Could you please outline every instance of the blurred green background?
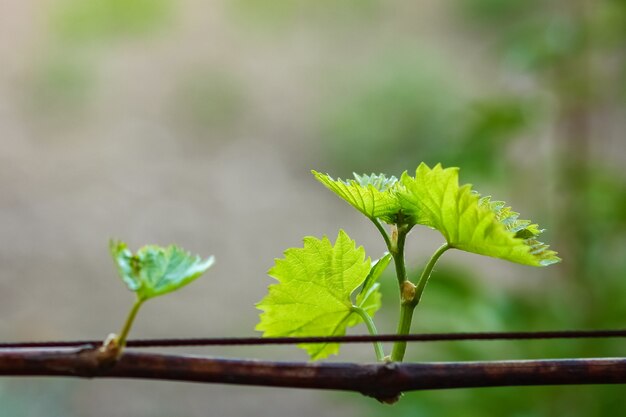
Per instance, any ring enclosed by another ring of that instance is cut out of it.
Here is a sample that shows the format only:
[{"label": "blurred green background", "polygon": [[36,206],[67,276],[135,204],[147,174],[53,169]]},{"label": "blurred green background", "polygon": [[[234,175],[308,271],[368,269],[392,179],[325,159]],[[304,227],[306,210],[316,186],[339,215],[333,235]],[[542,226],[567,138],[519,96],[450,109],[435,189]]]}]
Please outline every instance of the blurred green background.
[{"label": "blurred green background", "polygon": [[[7,340],[102,338],[119,327],[132,298],[118,281],[106,250],[109,236],[128,240],[132,245],[177,243],[202,255],[215,254],[219,263],[193,289],[145,306],[133,337],[253,336],[258,312],[253,308],[271,281],[264,273],[285,248],[299,245],[303,235],[334,235],[341,226],[375,258],[384,250],[372,226],[313,180],[310,168],[346,178],[354,171],[399,174],[423,162],[461,167],[461,179],[485,194],[504,200],[546,229],[545,240],[561,253],[564,263],[543,270],[457,253],[444,256],[416,312],[413,332],[624,328],[626,312],[626,173],[626,2],[621,0],[575,1],[513,0],[380,1],[248,0],[98,0],[10,1],[0,3],[0,125],[2,129],[0,168],[0,339]],[[0,380],[0,416],[175,416],[320,415],[468,416],[499,415],[526,417],[615,415],[622,407],[623,386],[474,389],[413,393],[391,408],[354,395],[287,390],[133,381],[86,381],[47,379]],[[624,356],[623,341],[474,342],[409,345],[407,361]],[[211,355],[305,360],[304,354],[294,348],[198,349],[192,352]],[[432,230],[414,230],[408,246],[410,266],[417,271],[441,240]],[[384,287],[387,306],[377,318],[380,331],[392,332],[396,318],[394,280],[389,276]],[[338,360],[373,361],[370,346],[345,346]]]}]

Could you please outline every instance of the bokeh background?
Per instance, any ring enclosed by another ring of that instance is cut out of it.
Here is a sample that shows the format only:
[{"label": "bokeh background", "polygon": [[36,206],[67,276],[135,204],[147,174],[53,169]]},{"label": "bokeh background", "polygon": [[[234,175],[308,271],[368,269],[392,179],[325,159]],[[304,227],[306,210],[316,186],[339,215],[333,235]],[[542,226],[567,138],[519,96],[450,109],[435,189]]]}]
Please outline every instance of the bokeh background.
[{"label": "bokeh background", "polygon": [[[146,243],[175,243],[204,256],[215,254],[218,263],[205,277],[177,294],[147,303],[139,316],[132,337],[251,336],[258,317],[253,304],[262,298],[270,281],[265,272],[287,247],[300,245],[303,235],[335,235],[341,226],[375,258],[385,249],[373,226],[316,182],[308,171],[313,168],[346,178],[354,171],[399,174],[423,162],[461,166],[461,178],[483,193],[505,201],[548,230],[544,236],[563,257],[564,263],[542,270],[459,253],[445,254],[416,313],[413,331],[489,331],[624,327],[626,318],[626,98],[626,2],[619,0],[423,0],[210,0],[9,0],[0,2],[0,340],[100,339],[119,327],[133,299],[117,277],[106,247],[111,236],[128,241],[134,248]],[[393,408],[349,394],[159,382],[5,378],[0,381],[0,417],[138,416],[375,416],[607,416],[623,410],[624,387],[498,388],[411,393]],[[624,355],[624,341],[582,341],[411,344],[407,360],[462,360],[609,356]],[[187,350],[207,355],[306,360],[305,353],[293,347]],[[410,268],[419,269],[442,238],[423,227],[412,232],[408,248]],[[384,290],[387,305],[377,317],[380,331],[392,332],[396,318],[394,278],[387,278]],[[373,361],[371,346],[345,346],[336,361]]]}]

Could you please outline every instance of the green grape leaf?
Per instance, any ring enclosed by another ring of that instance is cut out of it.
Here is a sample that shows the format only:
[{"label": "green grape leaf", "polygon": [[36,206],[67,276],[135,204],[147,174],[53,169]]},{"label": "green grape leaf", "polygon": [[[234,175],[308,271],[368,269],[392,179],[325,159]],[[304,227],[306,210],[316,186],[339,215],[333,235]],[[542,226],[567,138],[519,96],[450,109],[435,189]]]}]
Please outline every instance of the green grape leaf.
[{"label": "green grape leaf", "polygon": [[500,201],[493,201],[488,197],[482,197],[471,189],[471,185],[458,186],[458,168],[443,168],[438,164],[432,169],[423,163],[417,168],[414,178],[405,173],[401,177],[402,186],[398,194],[403,213],[408,216],[410,222],[431,227],[441,232],[450,246],[462,250],[533,266],[546,266],[560,261],[555,252],[535,238],[544,231],[527,220],[520,220],[517,213]]},{"label": "green grape leaf", "polygon": [[[361,319],[353,310],[352,293],[365,282],[371,269],[371,260],[365,257],[365,250],[361,247],[357,248],[355,242],[341,229],[334,245],[326,238],[304,237],[304,247],[286,249],[283,259],[277,259],[268,274],[279,282],[269,286],[267,295],[257,304],[257,308],[262,311],[256,330],[264,332],[263,337],[302,336],[344,336],[348,326],[359,323]],[[312,360],[324,358],[339,351],[339,344],[334,343],[326,344],[302,344],[298,346],[307,351]],[[380,297],[374,289],[366,299],[367,307],[372,314],[380,305]]]},{"label": "green grape leaf", "polygon": [[360,175],[354,174],[355,179],[344,181],[340,179],[335,180],[327,174],[311,171],[316,179],[367,217],[373,220],[378,218],[389,224],[395,224],[397,221],[397,216],[400,210],[400,205],[395,193],[396,185],[399,181],[394,177],[387,177],[382,174]]},{"label": "green grape leaf", "polygon": [[134,254],[130,251],[124,242],[116,241],[110,241],[110,250],[122,279],[129,289],[137,294],[138,299],[145,300],[172,292],[188,284],[199,277],[203,273],[214,263],[214,257],[203,260],[198,256],[193,256],[179,247],[172,245],[165,248],[153,245],[144,246]]}]

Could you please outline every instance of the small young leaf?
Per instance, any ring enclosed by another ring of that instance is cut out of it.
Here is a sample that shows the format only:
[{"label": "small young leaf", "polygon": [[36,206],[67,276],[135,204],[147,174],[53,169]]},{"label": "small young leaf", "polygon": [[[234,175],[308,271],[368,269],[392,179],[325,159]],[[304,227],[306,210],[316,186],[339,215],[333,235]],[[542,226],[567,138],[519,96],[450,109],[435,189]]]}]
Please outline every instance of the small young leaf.
[{"label": "small young leaf", "polygon": [[120,276],[130,290],[136,293],[139,300],[145,300],[174,291],[193,281],[208,269],[215,262],[213,257],[203,260],[198,256],[193,256],[179,247],[171,245],[166,248],[153,245],[144,246],[134,254],[130,251],[125,243],[117,241],[111,241],[110,248],[112,256],[117,265]]},{"label": "small young leaf", "polygon": [[376,175],[361,175],[354,174],[355,179],[346,181],[339,179],[335,180],[328,175],[313,171],[312,172],[315,178],[332,191],[366,216],[373,220],[377,218],[389,224],[395,224],[400,208],[398,200],[395,194],[397,179],[393,176],[388,178],[382,174]]},{"label": "small young leaf", "polygon": [[560,261],[555,252],[548,249],[548,246],[534,239],[543,231],[527,220],[518,220],[518,213],[514,212],[502,202],[492,201],[487,197],[482,198],[467,185],[458,186],[458,168],[443,168],[438,164],[432,169],[423,163],[417,168],[415,177],[411,177],[405,172],[401,179],[403,187],[398,194],[403,213],[407,214],[412,223],[425,225],[440,231],[452,247],[470,252],[503,259],[518,263],[536,266],[546,266]]},{"label": "small young leaf", "polygon": [[[380,285],[377,281],[384,271],[390,262],[392,258],[391,254],[387,254],[372,264],[372,267],[362,286],[361,290],[357,296],[355,305],[363,309],[368,314],[369,314],[372,318],[381,306],[381,294],[379,291]],[[359,315],[353,315],[350,320],[348,326],[353,326],[358,324],[362,321]]]},{"label": "small young leaf", "polygon": [[[267,273],[279,282],[269,286],[268,294],[256,307],[262,311],[256,330],[263,331],[263,337],[297,336],[344,336],[348,326],[357,324],[363,320],[352,309],[351,295],[366,279],[371,268],[370,258],[365,259],[365,250],[361,247],[357,247],[344,231],[340,230],[334,247],[327,237],[320,239],[312,237],[304,237],[304,247],[287,249],[283,259],[277,259],[273,268]],[[327,344],[301,344],[313,360],[319,359],[338,353],[339,345],[335,343]],[[375,288],[369,294],[366,307],[372,315],[380,305],[380,295]]]},{"label": "small young leaf", "polygon": [[356,301],[356,305],[359,307],[365,308],[364,305],[367,301],[370,295],[374,293],[373,289],[376,288],[378,279],[382,274],[390,262],[392,258],[391,254],[387,253],[387,254],[375,262],[374,262],[370,271],[364,282],[360,292],[357,296]]}]

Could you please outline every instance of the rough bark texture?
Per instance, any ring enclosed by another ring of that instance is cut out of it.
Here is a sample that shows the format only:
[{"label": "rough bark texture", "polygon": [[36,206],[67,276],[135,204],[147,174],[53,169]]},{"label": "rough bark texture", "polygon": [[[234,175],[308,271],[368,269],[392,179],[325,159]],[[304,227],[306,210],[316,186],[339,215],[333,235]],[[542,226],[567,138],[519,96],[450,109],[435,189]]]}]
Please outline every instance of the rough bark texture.
[{"label": "rough bark texture", "polygon": [[83,348],[49,349],[0,349],[0,376],[54,376],[161,379],[179,381],[355,391],[385,402],[394,402],[402,392],[415,390],[480,387],[538,385],[605,384],[626,383],[626,358],[571,359],[518,361],[414,363],[391,363],[379,364],[274,362],[251,360],[223,359],[194,356],[168,355],[127,351],[116,362],[90,346]]}]

